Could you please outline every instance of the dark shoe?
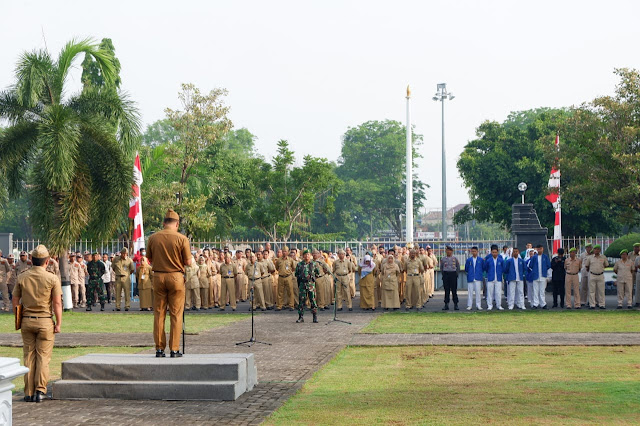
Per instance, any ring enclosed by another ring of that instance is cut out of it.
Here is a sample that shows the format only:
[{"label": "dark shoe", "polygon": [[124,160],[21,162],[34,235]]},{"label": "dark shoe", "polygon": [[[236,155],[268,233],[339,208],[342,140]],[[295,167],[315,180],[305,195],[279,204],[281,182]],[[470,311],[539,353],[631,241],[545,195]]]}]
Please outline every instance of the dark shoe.
[{"label": "dark shoe", "polygon": [[636,307],[640,307],[640,303],[636,303],[635,306]]},{"label": "dark shoe", "polygon": [[220,308],[219,311],[225,311],[225,308]]},{"label": "dark shoe", "polygon": [[318,320],[317,315],[315,312],[313,315],[313,323],[318,323]]},{"label": "dark shoe", "polygon": [[289,311],[294,311],[294,308],[291,308],[290,306]]},{"label": "dark shoe", "polygon": [[448,311],[449,309],[449,305],[447,304],[446,303],[442,309],[444,311]]},{"label": "dark shoe", "polygon": [[410,311],[410,308],[409,307],[405,307],[405,311],[408,311],[406,312]]},{"label": "dark shoe", "polygon": [[352,311],[353,311],[353,308],[350,308],[347,310]]},{"label": "dark shoe", "polygon": [[458,311],[459,309],[458,305],[456,303],[454,306],[454,310]]},{"label": "dark shoe", "polygon": [[156,353],[156,357],[166,357],[166,355],[164,351],[165,350],[157,350]]},{"label": "dark shoe", "polygon": [[338,308],[338,311],[342,311],[344,309],[342,308]]},{"label": "dark shoe", "polygon": [[236,311],[236,308],[232,308],[232,311]]},{"label": "dark shoe", "polygon": [[203,307],[201,307],[200,310],[207,310],[207,308]]},{"label": "dark shoe", "polygon": [[590,310],[595,310],[595,307],[589,307]]},{"label": "dark shoe", "polygon": [[184,355],[179,351],[175,351],[177,352],[171,351],[170,352],[170,358],[182,357]]},{"label": "dark shoe", "polygon": [[125,311],[129,311],[129,308],[125,308]]},{"label": "dark shoe", "polygon": [[557,304],[553,304],[552,308],[556,308],[559,306]]},{"label": "dark shoe", "polygon": [[617,306],[616,310],[617,309],[622,309],[622,306]]},{"label": "dark shoe", "polygon": [[276,308],[275,311],[281,311],[281,308]]},{"label": "dark shoe", "polygon": [[603,310],[607,308],[604,306],[600,306],[600,310],[601,309]]},{"label": "dark shoe", "polygon": [[32,399],[33,402],[39,403],[43,401],[45,399],[46,395],[43,393],[37,390]]},{"label": "dark shoe", "polygon": [[546,305],[541,308],[544,310],[548,309],[547,308],[547,305]]},{"label": "dark shoe", "polygon": [[86,311],[92,311],[92,309],[90,305],[86,308]]},{"label": "dark shoe", "polygon": [[145,309],[141,308],[140,311],[145,311]]},{"label": "dark shoe", "polygon": [[304,319],[302,315],[301,314],[296,322],[297,323],[303,323],[304,321]]},{"label": "dark shoe", "polygon": [[105,305],[103,302],[101,305],[101,309],[99,310],[104,311],[105,307]]},{"label": "dark shoe", "polygon": [[627,306],[627,309],[631,309],[634,307],[630,306]]},{"label": "dark shoe", "polygon": [[24,400],[26,402],[32,402],[33,400],[33,396],[29,395],[25,395]]}]

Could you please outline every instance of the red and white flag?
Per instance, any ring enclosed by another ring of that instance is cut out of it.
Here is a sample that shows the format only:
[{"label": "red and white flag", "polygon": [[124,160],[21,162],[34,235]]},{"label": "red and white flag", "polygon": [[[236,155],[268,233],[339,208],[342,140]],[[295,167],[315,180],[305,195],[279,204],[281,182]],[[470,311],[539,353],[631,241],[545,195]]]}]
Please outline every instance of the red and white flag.
[{"label": "red and white flag", "polygon": [[130,202],[129,218],[134,220],[132,240],[134,246],[133,249],[133,254],[137,253],[140,249],[145,248],[142,213],[141,208],[141,202],[140,187],[143,181],[139,154],[137,152],[136,155],[133,170],[133,175],[132,194]]},{"label": "red and white flag", "polygon": [[[552,203],[555,213],[554,231],[553,254],[557,253],[557,251],[562,245],[561,218],[561,208],[560,185],[560,171],[555,164],[553,165],[551,170],[550,177],[548,184],[549,189],[549,193],[545,198]],[[559,135],[557,133],[555,143],[556,149],[559,150]]]}]

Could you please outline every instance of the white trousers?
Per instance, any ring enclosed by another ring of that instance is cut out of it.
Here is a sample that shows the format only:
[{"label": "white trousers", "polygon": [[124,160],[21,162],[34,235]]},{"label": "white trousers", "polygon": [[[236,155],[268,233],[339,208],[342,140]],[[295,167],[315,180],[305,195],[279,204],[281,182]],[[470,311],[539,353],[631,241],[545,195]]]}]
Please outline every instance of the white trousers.
[{"label": "white trousers", "polygon": [[539,306],[542,307],[546,306],[546,302],[545,291],[547,283],[546,278],[541,278],[543,279],[538,279],[533,282],[533,299],[532,306],[537,307]]},{"label": "white trousers", "polygon": [[482,281],[467,282],[468,288],[468,308],[472,307],[473,303],[473,294],[475,290],[476,307],[479,309],[481,308],[482,288]]},{"label": "white trousers", "polygon": [[492,282],[487,282],[487,305],[488,309],[492,309],[495,300],[496,307],[501,307],[502,289],[502,281],[494,281]]},{"label": "white trousers", "polygon": [[508,308],[513,310],[514,304],[520,309],[524,308],[524,288],[523,281],[519,280],[520,281],[510,281],[508,284]]},{"label": "white trousers", "polygon": [[533,282],[528,280],[526,281],[527,291],[527,295],[528,301],[531,307],[533,304]]}]

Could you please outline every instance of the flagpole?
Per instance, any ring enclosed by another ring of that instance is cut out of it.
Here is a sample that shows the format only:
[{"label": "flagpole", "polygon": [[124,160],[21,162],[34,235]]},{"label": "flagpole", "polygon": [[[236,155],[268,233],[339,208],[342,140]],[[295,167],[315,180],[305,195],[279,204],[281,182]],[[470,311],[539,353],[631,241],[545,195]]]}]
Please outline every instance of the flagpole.
[{"label": "flagpole", "polygon": [[411,93],[409,85],[407,86],[406,121],[406,212],[405,216],[406,228],[406,243],[413,243],[413,196],[412,173],[412,132],[411,125],[410,102]]}]

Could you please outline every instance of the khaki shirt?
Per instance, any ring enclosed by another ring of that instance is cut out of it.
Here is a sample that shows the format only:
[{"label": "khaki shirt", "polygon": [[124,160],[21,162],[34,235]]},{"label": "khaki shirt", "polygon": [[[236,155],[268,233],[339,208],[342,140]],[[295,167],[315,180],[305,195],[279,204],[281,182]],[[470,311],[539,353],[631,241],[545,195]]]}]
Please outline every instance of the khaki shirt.
[{"label": "khaki shirt", "polygon": [[432,253],[431,255],[427,255],[427,258],[431,260],[430,265],[428,268],[429,269],[434,269],[438,262],[437,257]]},{"label": "khaki shirt", "polygon": [[605,268],[609,266],[607,259],[601,253],[599,256],[591,255],[586,258],[584,266],[588,269],[590,274],[594,274],[599,275],[603,273]]},{"label": "khaki shirt", "polygon": [[628,259],[625,262],[621,260],[615,263],[614,268],[614,273],[616,273],[617,281],[624,281],[631,282],[633,274],[635,267],[633,262]]},{"label": "khaki shirt", "polygon": [[[112,262],[112,268],[116,276],[128,276],[135,271],[134,262],[128,257],[124,259],[120,256],[116,256]],[[155,267],[153,271],[156,271]]]},{"label": "khaki shirt", "polygon": [[334,262],[333,267],[333,272],[338,276],[343,276],[348,274],[354,272],[355,268],[353,263],[345,257],[345,259],[343,260],[338,259]]},{"label": "khaki shirt", "polygon": [[231,261],[236,264],[237,274],[235,275],[241,275],[245,273],[245,268],[247,264],[248,263],[246,259],[243,258],[239,259],[235,258]]},{"label": "khaki shirt", "polygon": [[264,270],[264,277],[268,276],[271,273],[275,272],[275,267],[272,262],[268,259],[264,259],[261,261],[256,263],[260,263],[263,266]]},{"label": "khaki shirt", "polygon": [[275,260],[275,266],[277,270],[280,277],[285,277],[292,274],[295,269],[295,265],[294,260],[289,257],[285,259],[279,258]]},{"label": "khaki shirt", "polygon": [[424,269],[423,262],[417,257],[413,259],[407,259],[405,263],[406,270],[408,275],[418,275],[423,272],[424,272],[425,268]]},{"label": "khaki shirt", "polygon": [[18,259],[17,261],[15,270],[16,276],[18,276],[33,266],[29,260],[23,262],[22,260]]},{"label": "khaki shirt", "polygon": [[164,229],[150,236],[146,249],[146,255],[152,265],[153,271],[162,273],[185,272],[185,264],[192,256],[188,238],[174,230]]},{"label": "khaki shirt", "polygon": [[245,272],[251,282],[252,281],[263,278],[262,276],[267,274],[267,270],[262,262],[257,262],[257,261],[252,264],[248,262],[245,267]]},{"label": "khaki shirt", "polygon": [[60,276],[59,265],[57,261],[52,258],[49,258],[49,260],[48,264],[46,268],[47,272],[49,272],[55,275],[59,278],[60,278]]},{"label": "khaki shirt", "polygon": [[582,261],[582,267],[581,272],[586,273],[586,264],[585,264],[587,257],[592,256],[586,253],[588,252],[584,251],[580,256],[580,260]]},{"label": "khaki shirt", "polygon": [[185,266],[185,275],[186,273],[185,282],[185,289],[199,289],[199,277],[198,279],[199,271],[199,267],[196,263],[193,257],[190,266]]},{"label": "khaki shirt", "polygon": [[76,285],[83,284],[85,276],[87,272],[86,267],[83,262],[74,261],[70,266],[70,283]]},{"label": "khaki shirt", "polygon": [[17,278],[17,282],[12,294],[16,298],[20,299],[23,306],[23,314],[26,316],[37,316],[50,317],[53,312],[53,306],[52,301],[54,297],[62,295],[61,284],[60,280],[54,275],[46,271],[44,267],[33,267],[23,273]]},{"label": "khaki shirt", "polygon": [[235,263],[232,262],[228,264],[225,263],[221,264],[219,268],[219,272],[222,278],[234,278],[237,274],[237,267]]},{"label": "khaki shirt", "polygon": [[580,258],[576,257],[575,259],[572,259],[569,257],[565,259],[564,267],[566,272],[571,275],[576,275],[580,272],[582,265],[582,261]]},{"label": "khaki shirt", "polygon": [[319,258],[319,259],[315,261],[318,266],[318,268],[322,274],[320,277],[331,272],[331,267],[321,258]]},{"label": "khaki shirt", "polygon": [[10,272],[11,272],[12,268],[7,260],[3,258],[0,258],[0,283],[5,283]]}]

